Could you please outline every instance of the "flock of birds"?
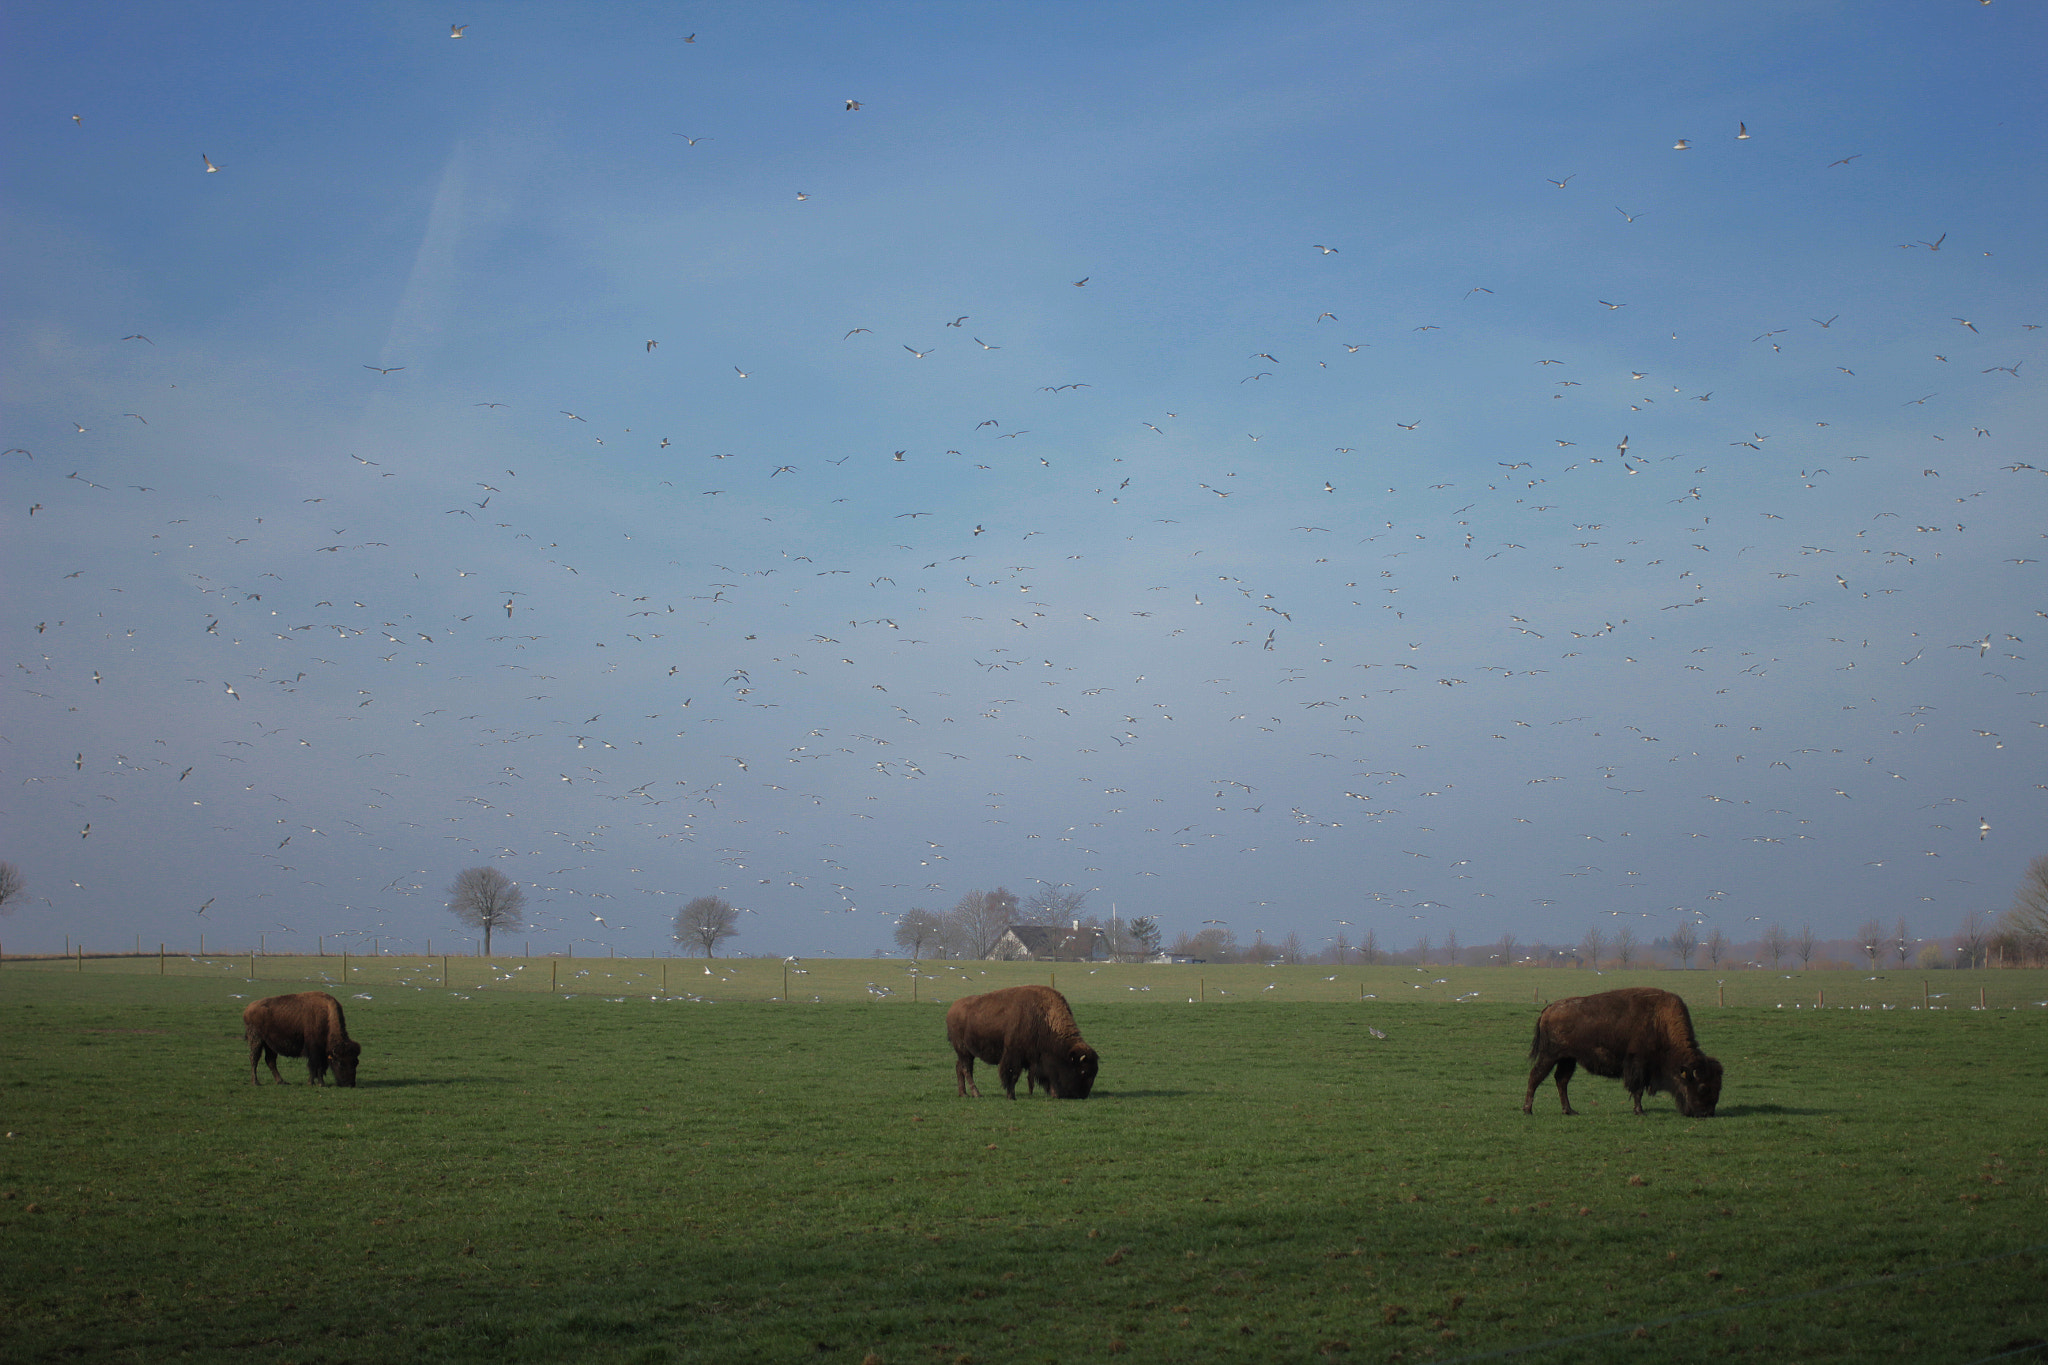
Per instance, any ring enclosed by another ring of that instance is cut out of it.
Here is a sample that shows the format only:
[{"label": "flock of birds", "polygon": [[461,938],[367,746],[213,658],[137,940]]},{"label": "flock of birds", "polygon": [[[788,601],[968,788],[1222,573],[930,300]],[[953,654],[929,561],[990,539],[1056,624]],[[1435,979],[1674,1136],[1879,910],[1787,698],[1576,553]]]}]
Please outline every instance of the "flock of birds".
[{"label": "flock of birds", "polygon": [[[896,915],[1002,881],[1090,893],[1089,909],[1257,934],[1390,946],[1464,922],[1472,943],[1511,924],[1570,943],[1586,915],[1719,925],[1740,941],[1788,911],[1761,893],[1806,858],[1902,873],[1993,835],[1972,771],[2039,762],[2042,691],[2022,647],[2043,616],[2037,555],[2044,474],[1979,411],[2011,411],[2040,325],[2020,318],[1772,315],[1714,341],[1720,364],[1659,357],[1681,315],[1589,290],[1582,307],[1637,328],[1609,342],[1513,356],[1459,332],[1508,285],[1446,285],[1440,317],[1381,317],[1364,279],[1332,274],[1294,328],[1253,342],[1179,341],[1216,383],[1164,404],[1095,373],[1032,373],[1021,312],[948,310],[912,334],[901,317],[818,318],[805,363],[917,370],[903,431],[849,427],[839,448],[798,450],[768,431],[738,450],[692,438],[680,411],[601,411],[577,394],[449,394],[413,356],[362,362],[367,410],[435,414],[467,452],[430,458],[401,434],[275,469],[222,464],[249,485],[217,500],[218,472],[157,465],[158,451],[204,427],[178,347],[132,332],[83,360],[110,401],[59,429],[20,433],[4,458],[18,551],[40,570],[16,582],[10,774],[37,818],[18,863],[59,913],[121,895],[121,867],[159,864],[175,844],[216,850],[183,907],[200,919],[226,895],[237,934],[414,941],[448,931],[441,890],[464,863],[489,859],[531,890],[543,942],[662,943],[683,900],[713,890],[741,903],[745,948],[881,947]],[[1394,411],[1387,377],[1419,364],[1455,365],[1521,435],[1475,448],[1455,407]],[[1915,868],[1885,905],[1939,930],[2007,887],[1954,891]],[[1853,391],[1862,348],[1913,352],[1933,391]],[[1330,408],[1333,385],[1353,433],[1316,446],[1289,403]],[[1301,264],[1334,272],[1359,254],[1339,237],[1303,232]],[[1894,853],[1873,851],[1835,801],[1883,811]],[[664,364],[660,337],[619,338],[619,363]],[[1910,452],[1893,413],[1944,400]],[[1946,230],[1898,245],[1949,262],[1959,251]],[[1115,287],[1102,268],[1067,283],[1094,307]],[[768,362],[738,356],[725,383],[756,382]],[[1806,409],[1802,430],[1760,428],[1787,405]],[[1588,192],[1578,172],[1532,178],[1567,194]],[[797,916],[866,916],[854,930]],[[1855,175],[1854,153],[1814,174]]]}]

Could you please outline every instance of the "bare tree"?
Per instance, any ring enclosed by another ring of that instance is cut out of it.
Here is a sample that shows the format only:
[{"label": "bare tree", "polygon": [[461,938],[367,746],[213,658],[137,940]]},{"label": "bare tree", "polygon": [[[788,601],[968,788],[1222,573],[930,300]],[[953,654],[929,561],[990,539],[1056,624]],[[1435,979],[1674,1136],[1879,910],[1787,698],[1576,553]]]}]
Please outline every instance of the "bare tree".
[{"label": "bare tree", "polygon": [[999,887],[989,892],[974,890],[963,895],[948,916],[950,934],[961,955],[976,958],[986,958],[1007,929],[1018,921],[1018,900],[1011,892]]},{"label": "bare tree", "polygon": [[2014,904],[1999,917],[1995,934],[2001,947],[2024,959],[2038,959],[2048,954],[2048,854],[2031,860],[2015,895]]},{"label": "bare tree", "polygon": [[447,909],[462,923],[482,931],[484,956],[490,956],[492,934],[495,929],[516,930],[526,925],[524,891],[495,867],[483,865],[461,871],[449,888]]},{"label": "bare tree", "polygon": [[1517,936],[1511,931],[1503,934],[1498,945],[1498,953],[1501,965],[1510,966],[1514,965],[1515,956],[1518,946]]},{"label": "bare tree", "polygon": [[716,896],[699,896],[688,902],[676,916],[674,938],[680,942],[691,942],[702,947],[708,959],[715,955],[715,947],[720,941],[738,934],[736,907]]},{"label": "bare tree", "polygon": [[1239,953],[1235,937],[1226,928],[1208,928],[1192,936],[1184,934],[1177,937],[1170,950],[1174,955],[1194,958],[1208,962],[1224,963],[1238,960]]},{"label": "bare tree", "polygon": [[1379,960],[1380,952],[1375,931],[1369,927],[1367,933],[1360,945],[1360,955],[1363,962],[1368,965],[1376,964]]},{"label": "bare tree", "polygon": [[1587,965],[1597,970],[1607,942],[1604,932],[1596,926],[1588,929],[1581,941],[1580,948],[1585,955]]},{"label": "bare tree", "polygon": [[1041,883],[1041,889],[1024,901],[1017,922],[1024,923],[1064,926],[1080,919],[1088,894],[1069,885],[1052,886]]},{"label": "bare tree", "polygon": [[1673,952],[1678,958],[1681,969],[1689,969],[1692,956],[1699,946],[1699,940],[1694,926],[1691,921],[1682,920],[1672,934],[1670,941]]},{"label": "bare tree", "polygon": [[1817,944],[1817,938],[1810,924],[1803,925],[1801,933],[1794,942],[1803,969],[1808,967]]},{"label": "bare tree", "polygon": [[1631,927],[1624,926],[1616,932],[1614,943],[1615,955],[1620,965],[1625,969],[1632,965],[1638,947],[1638,943]]},{"label": "bare tree", "polygon": [[1729,943],[1726,935],[1720,927],[1716,926],[1708,935],[1703,944],[1711,965],[1718,968],[1729,947]]},{"label": "bare tree", "polygon": [[1423,935],[1418,938],[1416,947],[1417,961],[1419,965],[1429,964],[1432,947],[1432,941],[1429,935]]},{"label": "bare tree", "polygon": [[26,888],[25,880],[17,866],[10,861],[0,861],[0,914],[11,913],[12,903],[22,898]]},{"label": "bare tree", "polygon": [[909,950],[914,961],[918,959],[923,949],[928,945],[937,946],[941,941],[945,926],[943,916],[928,909],[914,907],[899,917],[894,933],[894,940],[898,946]]},{"label": "bare tree", "polygon": [[1894,927],[1892,945],[1895,952],[1898,966],[1902,969],[1907,963],[1910,943],[1906,918],[1900,914]]},{"label": "bare tree", "polygon": [[1443,952],[1445,964],[1451,966],[1459,965],[1461,948],[1455,928],[1447,931],[1444,939]]},{"label": "bare tree", "polygon": [[1251,947],[1242,949],[1240,955],[1244,961],[1260,964],[1268,964],[1280,961],[1284,958],[1283,948],[1263,941],[1262,931],[1255,931],[1255,942]]},{"label": "bare tree", "polygon": [[1774,923],[1764,931],[1761,940],[1761,946],[1764,952],[1768,954],[1773,968],[1780,966],[1784,954],[1790,946],[1790,938],[1782,925]]},{"label": "bare tree", "polygon": [[1973,968],[1979,966],[1987,945],[1990,933],[1984,911],[1971,911],[1966,914],[1961,924],[1957,945],[1963,956],[1963,966]]},{"label": "bare tree", "polygon": [[1865,922],[1857,931],[1857,941],[1861,950],[1865,952],[1870,967],[1874,969],[1878,958],[1886,946],[1882,925],[1873,917]]}]

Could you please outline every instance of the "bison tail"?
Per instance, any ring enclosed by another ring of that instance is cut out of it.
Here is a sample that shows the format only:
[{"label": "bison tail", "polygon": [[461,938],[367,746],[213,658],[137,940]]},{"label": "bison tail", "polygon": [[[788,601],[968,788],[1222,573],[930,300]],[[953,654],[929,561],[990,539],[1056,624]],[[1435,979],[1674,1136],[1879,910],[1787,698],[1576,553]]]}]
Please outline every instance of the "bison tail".
[{"label": "bison tail", "polygon": [[1529,1054],[1529,1059],[1535,1061],[1540,1059],[1543,1051],[1544,1031],[1539,1021],[1532,1038]]}]

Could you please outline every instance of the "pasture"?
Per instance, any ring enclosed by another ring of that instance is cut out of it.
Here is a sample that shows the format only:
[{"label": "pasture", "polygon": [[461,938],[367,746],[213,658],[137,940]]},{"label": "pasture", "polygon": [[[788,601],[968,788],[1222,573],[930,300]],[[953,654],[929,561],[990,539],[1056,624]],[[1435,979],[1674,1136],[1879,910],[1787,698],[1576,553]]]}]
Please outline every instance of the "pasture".
[{"label": "pasture", "polygon": [[[956,1099],[941,1000],[1048,976],[1045,966],[924,964],[912,995],[906,963],[803,962],[783,1001],[780,962],[742,961],[644,962],[562,962],[551,992],[546,959],[448,960],[384,959],[267,959],[214,957],[5,964],[0,982],[0,1353],[10,1361],[77,1359],[815,1361],[1348,1360],[1941,1359],[2036,1358],[2048,1319],[2048,985],[2037,973],[1934,973],[1925,1010],[1920,973],[1605,973],[1467,969],[1054,967],[1104,1065],[1094,1099]],[[1535,998],[1647,982],[1686,994],[1704,1047],[1728,1067],[1720,1118],[1688,1122],[1661,1096],[1637,1120],[1619,1083],[1581,1075],[1568,1121],[1546,1085],[1533,1118],[1519,1112]],[[358,1089],[279,1087],[250,1087],[238,1016],[245,999],[323,985],[342,998],[364,1052]]]}]

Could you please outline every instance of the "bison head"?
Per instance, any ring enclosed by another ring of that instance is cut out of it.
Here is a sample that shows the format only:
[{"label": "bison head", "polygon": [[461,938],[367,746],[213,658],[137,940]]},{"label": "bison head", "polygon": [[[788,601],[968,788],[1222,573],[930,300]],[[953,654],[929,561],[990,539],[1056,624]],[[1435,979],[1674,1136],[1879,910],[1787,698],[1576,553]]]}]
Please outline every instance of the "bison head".
[{"label": "bison head", "polygon": [[328,1058],[333,1070],[335,1085],[343,1087],[355,1088],[357,1067],[361,1049],[360,1044],[352,1040],[345,1040],[331,1047]]},{"label": "bison head", "polygon": [[1046,1087],[1052,1098],[1088,1098],[1099,1068],[1099,1056],[1091,1046],[1082,1043],[1055,1060],[1053,1074],[1047,1078]]},{"label": "bison head", "polygon": [[1694,1059],[1680,1066],[1674,1078],[1673,1095],[1681,1115],[1695,1118],[1714,1117],[1722,1086],[1723,1069],[1718,1060],[1698,1054]]}]

